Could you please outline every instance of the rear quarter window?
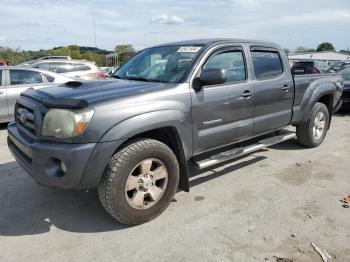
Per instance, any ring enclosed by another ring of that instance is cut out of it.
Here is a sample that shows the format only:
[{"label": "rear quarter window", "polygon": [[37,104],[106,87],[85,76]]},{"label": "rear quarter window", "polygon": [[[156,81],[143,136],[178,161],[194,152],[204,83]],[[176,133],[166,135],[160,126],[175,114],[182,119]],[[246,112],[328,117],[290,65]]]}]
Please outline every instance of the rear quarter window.
[{"label": "rear quarter window", "polygon": [[87,65],[83,64],[75,64],[74,67],[74,71],[86,71],[91,70],[91,67]]},{"label": "rear quarter window", "polygon": [[251,52],[253,63],[254,70],[256,78],[259,80],[271,78],[275,78],[279,76],[283,73],[283,67],[281,59],[279,54],[277,51],[273,51],[253,50]]}]

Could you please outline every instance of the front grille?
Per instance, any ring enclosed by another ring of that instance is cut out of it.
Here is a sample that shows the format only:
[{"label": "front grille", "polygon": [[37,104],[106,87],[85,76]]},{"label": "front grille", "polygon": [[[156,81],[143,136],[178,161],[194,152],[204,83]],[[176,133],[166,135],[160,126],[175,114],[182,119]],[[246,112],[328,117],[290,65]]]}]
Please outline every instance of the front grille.
[{"label": "front grille", "polygon": [[15,110],[15,117],[16,123],[30,133],[31,135],[36,136],[37,134],[35,122],[35,119],[34,110],[21,104],[17,104]]}]

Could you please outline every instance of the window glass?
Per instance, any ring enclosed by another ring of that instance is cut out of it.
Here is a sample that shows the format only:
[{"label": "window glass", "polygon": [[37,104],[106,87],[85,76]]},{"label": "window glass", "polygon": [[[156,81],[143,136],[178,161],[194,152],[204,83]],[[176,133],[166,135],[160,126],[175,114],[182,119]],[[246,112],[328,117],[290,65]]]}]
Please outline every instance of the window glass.
[{"label": "window glass", "polygon": [[221,53],[211,56],[204,67],[204,69],[225,69],[227,72],[227,79],[226,83],[236,82],[243,81],[246,79],[246,73],[243,52],[241,51],[226,51],[228,52]]},{"label": "window glass", "polygon": [[342,76],[344,80],[349,81],[350,79],[350,67],[348,67],[344,69],[341,71]]},{"label": "window glass", "polygon": [[137,54],[118,70],[114,77],[125,79],[144,79],[148,81],[163,82],[168,82],[175,83],[181,80],[185,74],[189,66],[197,55],[201,48],[198,46],[166,46],[162,47],[157,47],[146,49]]},{"label": "window glass", "polygon": [[9,70],[10,72],[10,85],[30,84],[33,84],[42,83],[42,77],[40,73],[39,72],[23,70]]},{"label": "window glass", "polygon": [[37,64],[32,67],[37,68],[42,70],[49,71],[49,64],[47,63],[39,63],[41,64]]},{"label": "window glass", "polygon": [[92,69],[87,65],[83,64],[82,64],[74,64],[74,71],[87,71]]},{"label": "window glass", "polygon": [[51,63],[50,64],[50,71],[57,73],[64,73],[76,71],[74,67],[71,63],[59,62],[53,62]]},{"label": "window glass", "polygon": [[279,52],[269,51],[252,51],[251,54],[252,54],[253,64],[255,75],[257,79],[271,78],[276,77],[282,74],[283,71],[282,62],[278,53]]},{"label": "window glass", "polygon": [[2,84],[2,70],[0,70],[0,87]]}]

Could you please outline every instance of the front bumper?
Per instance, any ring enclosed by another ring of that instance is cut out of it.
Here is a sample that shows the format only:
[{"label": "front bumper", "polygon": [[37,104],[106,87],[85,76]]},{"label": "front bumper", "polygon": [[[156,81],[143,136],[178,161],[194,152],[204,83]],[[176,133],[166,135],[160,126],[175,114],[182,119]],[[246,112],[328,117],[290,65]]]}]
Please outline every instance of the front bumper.
[{"label": "front bumper", "polygon": [[[8,146],[11,152],[17,161],[28,174],[41,185],[63,188],[74,188],[85,189],[97,187],[102,176],[103,172],[113,153],[116,149],[123,141],[115,141],[103,143],[70,144],[62,143],[53,143],[32,141],[24,136],[19,132],[15,123],[10,123],[8,127]],[[66,165],[66,173],[61,169],[61,161]]]}]

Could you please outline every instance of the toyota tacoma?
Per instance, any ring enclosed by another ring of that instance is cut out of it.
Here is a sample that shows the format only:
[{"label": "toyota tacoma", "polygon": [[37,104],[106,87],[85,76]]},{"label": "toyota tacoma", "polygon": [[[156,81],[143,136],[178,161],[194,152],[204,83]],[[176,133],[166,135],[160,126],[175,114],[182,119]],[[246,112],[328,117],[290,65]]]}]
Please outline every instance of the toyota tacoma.
[{"label": "toyota tacoma", "polygon": [[[155,218],[166,209],[178,188],[188,192],[190,188],[189,174],[196,169],[206,169],[283,141],[296,138],[299,143],[307,147],[317,147],[322,143],[330,126],[332,113],[340,107],[343,84],[341,76],[335,73],[300,75],[293,76],[286,56],[281,47],[270,42],[230,39],[209,39],[185,41],[161,45],[141,50],[117,71],[113,79],[96,81],[72,81],[64,84],[38,90],[30,89],[21,94],[15,107],[15,121],[8,125],[8,146],[18,162],[39,184],[52,187],[86,189],[98,188],[98,194],[102,204],[108,213],[117,220],[128,225],[137,225]],[[296,132],[285,130],[288,126],[295,126]]]}]

